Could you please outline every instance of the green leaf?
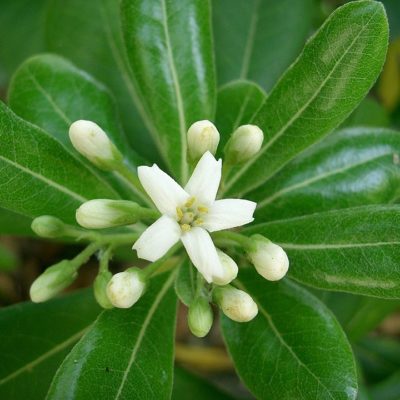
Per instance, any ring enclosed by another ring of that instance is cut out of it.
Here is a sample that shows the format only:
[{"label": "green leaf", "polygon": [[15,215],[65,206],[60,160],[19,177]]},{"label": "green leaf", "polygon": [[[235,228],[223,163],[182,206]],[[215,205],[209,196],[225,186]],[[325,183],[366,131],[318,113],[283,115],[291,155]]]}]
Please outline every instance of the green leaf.
[{"label": "green leaf", "polygon": [[172,396],[172,400],[187,400],[189,395],[191,400],[233,400],[233,398],[205,380],[179,367],[175,367],[174,380]]},{"label": "green leaf", "polygon": [[170,399],[172,387],[176,299],[172,287],[175,274],[164,274],[151,280],[151,286],[137,304],[128,310],[116,309],[102,313],[92,328],[81,340],[63,362],[52,383],[47,399],[72,399],[76,400],[92,398],[101,399],[142,399],[147,398]]},{"label": "green leaf", "polygon": [[356,369],[349,344],[339,324],[326,307],[308,292],[288,280],[276,284],[265,281],[252,270],[242,270],[239,279],[239,288],[249,293],[258,304],[259,313],[255,320],[248,323],[237,323],[223,316],[222,321],[223,335],[240,377],[256,397],[262,399],[298,399],[302,398],[327,399],[354,399],[357,391]]},{"label": "green leaf", "polygon": [[264,235],[274,242],[278,243],[287,251],[291,265],[289,271],[289,275],[299,282],[319,288],[349,292],[384,298],[400,298],[400,242],[399,238],[400,206],[367,206],[317,213],[311,215],[261,224],[245,229],[246,234],[258,233]]},{"label": "green leaf", "polygon": [[229,83],[223,86],[218,90],[216,120],[216,125],[221,135],[220,140],[219,149],[221,153],[232,132],[241,125],[250,123],[257,111],[266,99],[266,94],[263,89],[253,82],[242,80],[238,80]]},{"label": "green leaf", "polygon": [[32,219],[5,209],[0,207],[0,234],[9,235],[16,235],[33,236],[34,234],[31,228]]},{"label": "green leaf", "polygon": [[352,341],[356,341],[360,339],[369,332],[378,326],[383,319],[389,314],[393,312],[400,307],[400,302],[393,300],[379,299],[371,297],[353,295],[348,293],[328,292],[323,292],[319,294],[320,298],[335,315],[345,331],[348,338]]},{"label": "green leaf", "polygon": [[400,370],[384,381],[370,388],[370,392],[372,400],[398,400],[400,397]]},{"label": "green leaf", "polygon": [[135,76],[135,86],[149,118],[153,121],[157,136],[158,146],[171,170],[179,180],[186,181],[188,174],[186,133],[190,125],[198,120],[213,119],[216,99],[214,65],[209,2],[198,0],[123,0],[121,4],[122,25],[129,61]]},{"label": "green leaf", "polygon": [[346,208],[355,206],[393,202],[400,197],[400,163],[399,159],[400,139],[400,132],[376,128],[354,128],[336,132],[303,153],[288,164],[277,174],[265,184],[264,188],[245,197],[258,202],[256,220],[266,221],[303,215],[326,210]]},{"label": "green leaf", "polygon": [[314,6],[313,0],[245,0],[213,0],[213,12],[218,80],[223,83],[236,79],[252,79],[268,90],[272,87],[279,77],[300,52],[311,29]]},{"label": "green leaf", "polygon": [[41,304],[23,303],[0,310],[0,352],[2,356],[2,362],[0,366],[0,399],[19,399],[40,400],[44,399],[52,378],[61,362],[68,352],[84,333],[95,319],[100,310],[93,297],[91,290],[85,290],[61,297]]},{"label": "green leaf", "polygon": [[49,0],[46,22],[46,39],[49,50],[64,56],[71,60],[80,68],[90,73],[110,88],[115,96],[121,111],[125,131],[129,133],[128,138],[133,149],[141,154],[153,159],[156,150],[147,131],[151,122],[147,119],[143,120],[144,114],[133,85],[132,74],[126,57],[121,30],[119,11],[119,2],[112,0],[69,0],[67,7],[64,0]]},{"label": "green leaf", "polygon": [[47,0],[14,0],[12,1],[1,1],[0,26],[0,85],[5,85],[15,69],[25,58],[31,55],[44,50],[45,45],[44,36],[44,26],[43,22],[45,14]]},{"label": "green leaf", "polygon": [[66,222],[70,223],[75,221],[75,211],[83,201],[94,198],[117,198],[117,194],[102,177],[97,176],[76,158],[71,155],[60,143],[39,128],[19,118],[2,103],[0,103],[0,171],[1,188],[0,195],[0,207],[31,217],[47,214],[58,216]]},{"label": "green leaf", "polygon": [[307,44],[297,61],[290,67],[270,94],[252,122],[257,125],[264,131],[265,139],[261,151],[253,158],[233,173],[227,181],[226,190],[230,194],[243,194],[259,186],[272,176],[297,154],[318,140],[341,123],[359,103],[368,92],[382,68],[387,50],[388,28],[385,12],[381,3],[367,0],[349,2],[335,11]]},{"label": "green leaf", "polygon": [[192,264],[186,259],[179,268],[178,274],[175,283],[175,291],[181,302],[187,306],[189,306],[194,298],[196,293],[197,283],[197,277],[198,275]]},{"label": "green leaf", "polygon": [[42,128],[54,136],[63,144],[72,149],[68,134],[69,127],[75,121],[81,119],[94,121],[106,132],[119,149],[126,152],[126,140],[119,124],[115,103],[109,91],[100,83],[84,72],[78,69],[70,62],[58,56],[47,54],[32,57],[23,63],[18,69],[14,75],[8,92],[9,104],[13,111],[22,118]]}]

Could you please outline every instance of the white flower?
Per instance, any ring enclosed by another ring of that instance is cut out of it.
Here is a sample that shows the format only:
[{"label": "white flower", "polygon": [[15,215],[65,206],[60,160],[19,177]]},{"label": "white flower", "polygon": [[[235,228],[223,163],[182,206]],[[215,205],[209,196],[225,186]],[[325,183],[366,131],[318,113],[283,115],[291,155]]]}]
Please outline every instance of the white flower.
[{"label": "white flower", "polygon": [[133,247],[137,252],[139,258],[154,262],[160,258],[175,244],[181,240],[192,262],[208,282],[217,282],[226,279],[226,268],[222,265],[216,248],[213,243],[209,233],[244,225],[253,221],[253,214],[257,203],[248,200],[234,199],[215,200],[221,178],[222,160],[217,161],[210,152],[206,152],[199,161],[192,175],[184,189],[175,181],[155,165],[151,167],[142,166],[138,168],[139,179],[144,188],[158,209],[163,215],[144,231]]}]

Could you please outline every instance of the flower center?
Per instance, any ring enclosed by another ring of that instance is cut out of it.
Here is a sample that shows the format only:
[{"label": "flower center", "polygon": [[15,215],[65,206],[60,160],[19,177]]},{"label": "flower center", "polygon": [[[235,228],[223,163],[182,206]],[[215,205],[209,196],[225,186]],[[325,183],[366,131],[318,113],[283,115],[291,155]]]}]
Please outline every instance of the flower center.
[{"label": "flower center", "polygon": [[204,222],[202,218],[204,215],[208,213],[208,209],[205,205],[198,204],[195,197],[191,197],[181,206],[176,208],[177,220],[183,232],[189,231],[192,227],[201,226]]}]

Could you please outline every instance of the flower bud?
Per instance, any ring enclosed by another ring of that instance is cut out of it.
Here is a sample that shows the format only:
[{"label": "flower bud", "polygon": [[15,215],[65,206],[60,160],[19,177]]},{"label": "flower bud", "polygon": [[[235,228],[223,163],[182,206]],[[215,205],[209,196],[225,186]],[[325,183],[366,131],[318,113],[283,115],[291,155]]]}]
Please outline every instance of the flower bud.
[{"label": "flower bud", "polygon": [[46,238],[55,238],[63,236],[65,233],[65,224],[59,219],[55,217],[51,216],[44,215],[34,219],[31,225],[32,230],[39,236]]},{"label": "flower bud", "polygon": [[252,243],[249,249],[247,249],[248,256],[255,267],[258,273],[266,279],[272,281],[276,281],[282,279],[287,273],[289,266],[289,260],[284,250],[280,247],[261,235],[254,235],[250,238]]},{"label": "flower bud", "polygon": [[121,200],[94,199],[84,203],[76,210],[76,220],[80,226],[90,229],[99,229],[131,224],[138,222],[141,216],[142,207],[132,201]]},{"label": "flower bud", "polygon": [[250,159],[260,151],[264,138],[262,130],[258,127],[254,125],[243,125],[236,129],[232,135],[225,148],[226,161],[230,164],[235,164],[244,162]]},{"label": "flower bud", "polygon": [[213,283],[217,284],[218,285],[226,285],[228,284],[236,278],[238,273],[238,267],[236,263],[230,256],[223,252],[218,249],[217,248],[217,253],[222,266],[224,271],[224,276],[222,277],[217,277],[213,278]]},{"label": "flower bud", "polygon": [[237,322],[247,322],[254,319],[258,312],[257,304],[253,300],[250,295],[243,291],[235,288],[229,285],[221,287],[216,287],[213,292],[213,296],[214,300],[218,305],[226,316]]},{"label": "flower bud", "polygon": [[93,286],[94,294],[97,302],[102,308],[109,309],[113,307],[107,295],[107,286],[112,278],[111,272],[107,271],[101,271],[97,276],[94,281]]},{"label": "flower bud", "polygon": [[188,323],[190,331],[197,337],[203,337],[207,335],[210,330],[212,326],[213,320],[213,314],[212,309],[209,303],[206,298],[200,296],[195,299],[191,304],[189,308],[188,319]]},{"label": "flower bud", "polygon": [[217,129],[213,123],[207,120],[201,120],[203,121],[198,121],[191,125],[187,133],[188,149],[189,155],[192,160],[198,160],[205,152],[210,151],[214,155],[216,152],[219,143],[220,137],[219,133]]},{"label": "flower bud", "polygon": [[116,165],[122,162],[123,158],[121,154],[110,140],[107,135],[98,125],[91,121],[79,120],[71,124],[69,131],[69,137],[75,149],[100,169],[107,170],[114,170]]},{"label": "flower bud", "polygon": [[123,272],[115,274],[111,279],[107,286],[107,295],[113,306],[120,308],[129,308],[137,302],[144,292],[146,284],[141,270],[137,268],[130,268]]},{"label": "flower bud", "polygon": [[33,302],[37,303],[46,301],[56,295],[69,285],[76,279],[77,275],[76,267],[68,260],[64,260],[50,267],[35,280],[31,286],[30,291],[30,296]]}]

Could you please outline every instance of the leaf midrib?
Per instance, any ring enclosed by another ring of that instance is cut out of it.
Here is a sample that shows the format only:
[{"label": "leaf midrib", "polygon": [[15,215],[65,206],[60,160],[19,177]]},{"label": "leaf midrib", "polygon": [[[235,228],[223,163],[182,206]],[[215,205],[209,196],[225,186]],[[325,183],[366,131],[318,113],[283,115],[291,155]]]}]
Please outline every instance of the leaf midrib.
[{"label": "leaf midrib", "polygon": [[154,301],[148,312],[146,317],[139,332],[135,345],[133,349],[126,369],[122,378],[121,383],[115,396],[113,400],[118,400],[122,393],[125,383],[128,378],[128,375],[135,360],[141,344],[151,320],[157,310],[159,304],[172,284],[175,278],[176,272],[170,274],[170,276],[163,285],[161,289],[154,300]]},{"label": "leaf midrib", "polygon": [[[314,100],[325,86],[344,58],[349,52],[361,35],[366,29],[378,10],[378,7],[365,24],[363,28],[360,30],[347,49],[340,57],[326,77],[322,82],[315,92],[294,115],[263,147],[257,155],[256,155],[241,168],[227,183],[224,190],[224,193],[228,191],[237,180],[257,161],[274,142],[282,136],[291,125],[295,122]],[[250,191],[258,187],[263,182],[259,182],[247,188],[242,194]],[[269,176],[265,177],[263,181],[264,183],[274,172]]]},{"label": "leaf midrib", "polygon": [[[271,316],[260,304],[257,300],[258,308],[262,315],[264,316],[276,337],[279,341],[283,347],[285,347],[292,356],[299,366],[303,368],[312,377],[316,380],[316,382],[324,388],[331,399],[335,400],[332,394],[330,389],[321,381],[319,377],[315,375],[313,371],[304,363],[302,361],[295,352],[292,348],[285,340],[275,325]],[[241,281],[235,279],[235,284],[242,290],[249,292]]]},{"label": "leaf midrib", "polygon": [[89,325],[83,329],[70,337],[64,341],[56,345],[51,349],[41,355],[32,361],[19,368],[0,380],[0,386],[15,378],[25,372],[30,371],[37,366],[46,360],[79,340],[79,338],[83,336],[85,332],[89,329],[90,325]]}]

